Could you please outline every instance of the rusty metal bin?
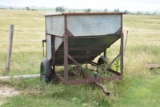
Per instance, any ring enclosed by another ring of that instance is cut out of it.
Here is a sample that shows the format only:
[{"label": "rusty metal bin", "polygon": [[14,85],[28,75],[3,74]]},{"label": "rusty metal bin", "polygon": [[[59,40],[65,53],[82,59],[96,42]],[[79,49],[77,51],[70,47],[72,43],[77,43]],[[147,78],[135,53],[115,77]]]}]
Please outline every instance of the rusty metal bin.
[{"label": "rusty metal bin", "polygon": [[[41,79],[45,81],[46,82],[50,82],[55,76],[59,78],[63,83],[68,84],[95,83],[103,89],[105,88],[100,84],[99,83],[100,81],[117,80],[122,78],[123,74],[123,35],[122,30],[123,26],[122,23],[122,19],[123,13],[119,12],[115,12],[117,13],[69,13],[49,14],[45,15],[46,31],[46,39],[42,41],[47,43],[46,44],[46,59],[41,62]],[[100,65],[92,61],[92,60],[103,52],[104,52],[104,58],[106,58],[106,49],[108,48],[115,42],[120,39],[121,39],[120,46],[120,50],[118,54],[108,65],[108,66],[103,69],[103,73],[105,72],[109,72],[113,73],[113,76],[108,76],[104,77],[103,78],[102,73],[98,73],[96,77],[96,78],[88,73],[81,65],[87,63],[89,63],[96,66]],[[72,64],[76,65],[80,68],[84,78],[80,79],[71,80],[69,79],[68,70],[68,66]],[[119,57],[120,59],[120,72],[118,72],[110,68],[110,67]],[[55,71],[55,66],[64,66],[64,70],[63,74],[59,74],[61,73]]]}]

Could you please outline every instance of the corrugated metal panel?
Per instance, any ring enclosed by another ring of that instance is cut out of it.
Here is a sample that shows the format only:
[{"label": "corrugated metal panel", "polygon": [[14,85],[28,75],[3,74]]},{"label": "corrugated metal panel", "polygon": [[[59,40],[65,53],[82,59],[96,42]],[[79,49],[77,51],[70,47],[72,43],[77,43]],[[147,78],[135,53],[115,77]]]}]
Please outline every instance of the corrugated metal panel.
[{"label": "corrugated metal panel", "polygon": [[64,32],[64,16],[49,16],[51,17],[46,17],[46,32],[50,34],[61,36],[63,36]]},{"label": "corrugated metal panel", "polygon": [[75,36],[90,36],[90,35],[94,36],[99,35],[103,35],[112,34],[118,31],[121,27],[121,15],[80,15],[76,16],[77,15],[73,16],[67,16],[67,27],[71,33]]}]

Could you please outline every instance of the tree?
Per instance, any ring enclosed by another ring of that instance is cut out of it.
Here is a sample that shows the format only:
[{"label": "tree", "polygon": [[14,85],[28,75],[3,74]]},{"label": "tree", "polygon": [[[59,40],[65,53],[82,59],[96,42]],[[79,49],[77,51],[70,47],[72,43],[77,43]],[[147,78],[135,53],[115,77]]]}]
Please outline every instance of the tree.
[{"label": "tree", "polygon": [[55,8],[56,12],[65,12],[65,10],[63,6],[59,6]]},{"label": "tree", "polygon": [[114,12],[119,12],[119,9],[114,9]]},{"label": "tree", "polygon": [[149,12],[147,12],[143,14],[147,15],[151,15],[150,14]]},{"label": "tree", "polygon": [[10,9],[13,9],[11,6]]},{"label": "tree", "polygon": [[136,15],[137,14],[138,15],[142,15],[143,13],[141,11],[137,11]]},{"label": "tree", "polygon": [[30,10],[30,8],[28,7],[24,8],[27,10]]},{"label": "tree", "polygon": [[157,12],[155,12],[151,15],[157,15]]},{"label": "tree", "polygon": [[84,12],[89,13],[91,12],[91,9],[89,7],[88,9],[84,9]]},{"label": "tree", "polygon": [[32,11],[38,11],[35,9],[29,9]]},{"label": "tree", "polygon": [[125,14],[129,14],[130,12],[127,10],[124,11]]},{"label": "tree", "polygon": [[108,9],[104,9],[104,12],[108,12]]}]

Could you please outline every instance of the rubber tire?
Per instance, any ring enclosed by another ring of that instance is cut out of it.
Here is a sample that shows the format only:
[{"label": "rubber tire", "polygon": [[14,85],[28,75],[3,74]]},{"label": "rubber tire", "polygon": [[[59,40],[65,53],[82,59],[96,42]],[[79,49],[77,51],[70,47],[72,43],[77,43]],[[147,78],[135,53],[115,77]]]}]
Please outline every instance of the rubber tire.
[{"label": "rubber tire", "polygon": [[52,70],[50,61],[46,59],[45,59],[41,62],[40,69],[40,77],[41,81],[45,82],[46,83],[51,83],[53,81],[54,77],[53,71]]},{"label": "rubber tire", "polygon": [[98,59],[97,63],[99,66],[105,63],[103,55],[102,57],[101,55]]}]

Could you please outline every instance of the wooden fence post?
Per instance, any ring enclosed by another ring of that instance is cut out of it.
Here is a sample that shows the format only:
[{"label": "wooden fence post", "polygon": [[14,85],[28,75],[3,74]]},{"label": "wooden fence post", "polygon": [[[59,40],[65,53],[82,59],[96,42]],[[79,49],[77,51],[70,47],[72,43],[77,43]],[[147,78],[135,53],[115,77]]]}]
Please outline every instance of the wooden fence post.
[{"label": "wooden fence post", "polygon": [[10,29],[9,38],[9,45],[7,59],[6,65],[6,69],[5,76],[8,72],[9,74],[10,67],[10,63],[12,50],[13,36],[14,29],[14,25],[10,25]]}]

